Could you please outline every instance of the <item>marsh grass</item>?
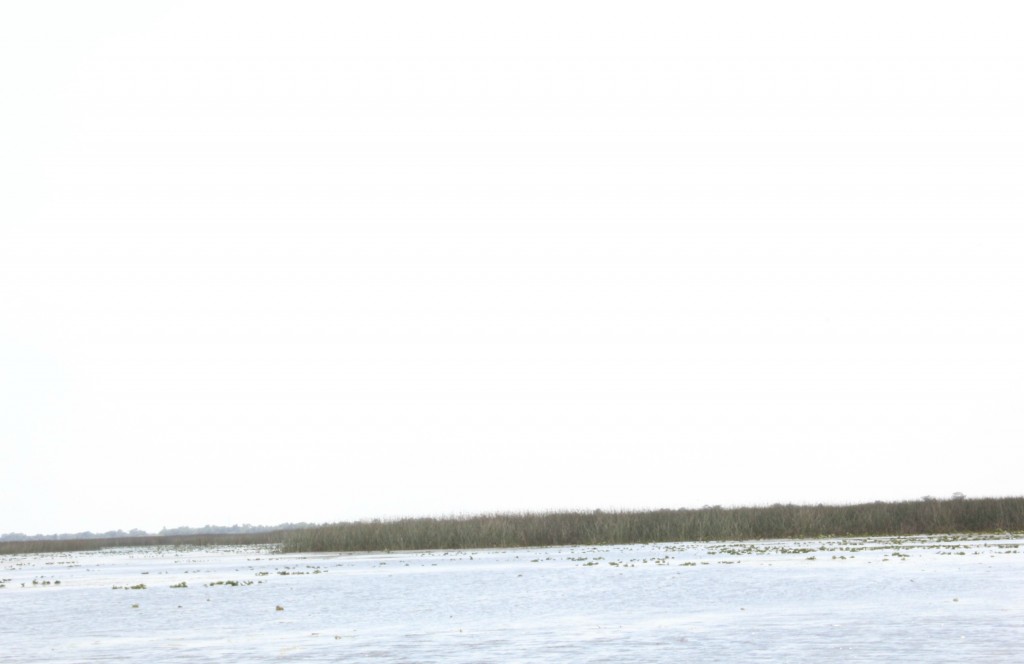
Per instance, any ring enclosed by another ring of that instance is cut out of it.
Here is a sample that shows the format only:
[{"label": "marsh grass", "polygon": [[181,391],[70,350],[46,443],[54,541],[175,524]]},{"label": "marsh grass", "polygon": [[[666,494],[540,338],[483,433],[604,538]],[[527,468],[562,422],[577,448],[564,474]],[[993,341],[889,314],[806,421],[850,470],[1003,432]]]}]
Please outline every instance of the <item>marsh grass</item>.
[{"label": "marsh grass", "polygon": [[184,546],[280,545],[283,552],[327,551],[374,551],[588,545],[725,540],[787,539],[807,538],[1024,531],[1024,497],[966,499],[956,496],[943,501],[929,497],[920,501],[878,502],[849,505],[805,505],[777,504],[772,506],[636,511],[569,511],[534,513],[500,513],[440,518],[411,518],[339,523],[310,528],[253,533],[141,536],[98,539],[0,542],[0,555],[83,551],[117,547]]},{"label": "marsh grass", "polygon": [[682,509],[646,511],[572,511],[537,513],[502,513],[444,518],[411,518],[335,524],[285,533],[282,550],[288,552],[315,551],[367,551],[488,548],[566,545],[589,545],[689,541],[774,539],[887,535],[911,535],[1024,530],[1024,497],[1016,497],[867,503],[850,505],[776,505],[760,507]]}]

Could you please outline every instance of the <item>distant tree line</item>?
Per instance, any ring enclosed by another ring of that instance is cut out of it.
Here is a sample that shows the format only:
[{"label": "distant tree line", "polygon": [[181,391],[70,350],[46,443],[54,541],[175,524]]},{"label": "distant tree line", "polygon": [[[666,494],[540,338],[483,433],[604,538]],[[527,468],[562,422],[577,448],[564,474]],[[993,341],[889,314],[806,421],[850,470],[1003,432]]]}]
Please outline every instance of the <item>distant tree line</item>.
[{"label": "distant tree line", "polygon": [[75,533],[49,534],[39,534],[31,535],[13,532],[0,534],[0,542],[27,541],[51,541],[74,540],[109,539],[119,539],[139,537],[226,534],[242,534],[259,533],[289,530],[297,530],[313,527],[317,524],[302,522],[298,523],[286,523],[274,526],[268,526],[247,524],[227,526],[208,525],[197,528],[182,526],[175,528],[164,528],[157,533],[149,533],[139,529],[133,529],[129,531],[116,530],[99,533],[94,533],[90,531]]},{"label": "distant tree line", "polygon": [[285,523],[273,526],[268,526],[247,524],[227,526],[208,525],[196,528],[184,526],[173,528],[163,528],[157,534],[161,536],[212,534],[238,534],[257,533],[286,530],[295,530],[313,527],[317,525],[305,522]]},{"label": "distant tree line", "polygon": [[11,541],[68,540],[135,537],[146,536],[150,534],[138,529],[133,529],[129,531],[117,530],[101,533],[94,533],[89,531],[74,533],[50,534],[42,534],[28,535],[23,533],[9,532],[11,533],[0,534],[0,541]]}]

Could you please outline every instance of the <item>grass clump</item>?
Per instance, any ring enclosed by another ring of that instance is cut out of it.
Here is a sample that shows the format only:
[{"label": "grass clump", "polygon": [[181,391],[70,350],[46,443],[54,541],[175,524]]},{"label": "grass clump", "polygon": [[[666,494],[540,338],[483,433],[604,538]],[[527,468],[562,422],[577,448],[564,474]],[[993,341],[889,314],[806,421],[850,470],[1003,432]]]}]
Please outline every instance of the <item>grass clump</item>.
[{"label": "grass clump", "polygon": [[956,497],[948,500],[925,499],[920,501],[878,502],[849,505],[807,505],[777,504],[772,506],[638,511],[577,511],[481,515],[444,518],[411,518],[381,521],[341,523],[286,533],[282,546],[283,551],[372,551],[620,544],[648,542],[814,538],[828,536],[881,536],[1024,530],[1024,497],[967,499]]}]

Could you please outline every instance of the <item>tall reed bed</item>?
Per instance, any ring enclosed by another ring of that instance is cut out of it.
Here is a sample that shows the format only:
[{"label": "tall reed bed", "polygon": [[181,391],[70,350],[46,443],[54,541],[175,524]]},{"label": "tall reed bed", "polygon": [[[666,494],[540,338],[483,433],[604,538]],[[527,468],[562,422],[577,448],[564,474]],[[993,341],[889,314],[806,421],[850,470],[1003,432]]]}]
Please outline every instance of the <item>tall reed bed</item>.
[{"label": "tall reed bed", "polygon": [[335,524],[285,533],[283,551],[357,551],[616,544],[650,542],[801,538],[834,536],[901,535],[1005,531],[1024,531],[1024,497],[863,503],[851,505],[776,505],[760,507],[682,509],[647,511],[573,511],[538,513],[502,513],[442,518],[411,518]]},{"label": "tall reed bed", "polygon": [[852,505],[774,505],[770,506],[639,511],[569,511],[538,513],[502,513],[440,518],[411,518],[331,524],[313,528],[254,533],[137,536],[78,540],[43,540],[0,542],[0,555],[83,551],[117,547],[281,544],[282,551],[363,551],[614,544],[653,542],[801,538],[832,536],[904,535],[1009,531],[1024,532],[1024,497],[1010,497],[863,503]]}]

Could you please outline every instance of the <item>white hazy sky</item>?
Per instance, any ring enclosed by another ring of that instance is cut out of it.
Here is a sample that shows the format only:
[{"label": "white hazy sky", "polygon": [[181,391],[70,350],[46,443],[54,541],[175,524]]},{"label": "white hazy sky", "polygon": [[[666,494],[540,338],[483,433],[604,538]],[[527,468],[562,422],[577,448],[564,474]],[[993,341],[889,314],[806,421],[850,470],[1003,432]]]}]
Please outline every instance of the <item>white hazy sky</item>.
[{"label": "white hazy sky", "polygon": [[1024,421],[1024,11],[1018,2],[243,2],[5,2],[0,18],[0,531],[48,532],[345,519],[523,509],[664,507],[917,498],[925,494],[1020,495]]}]

